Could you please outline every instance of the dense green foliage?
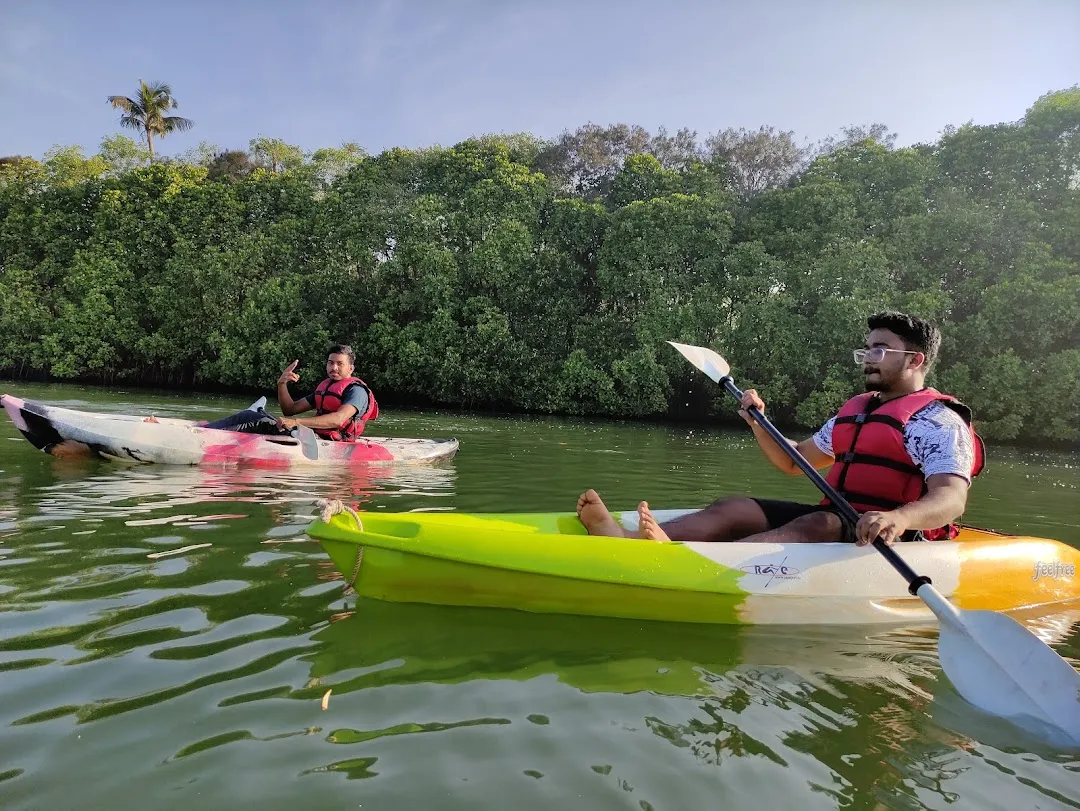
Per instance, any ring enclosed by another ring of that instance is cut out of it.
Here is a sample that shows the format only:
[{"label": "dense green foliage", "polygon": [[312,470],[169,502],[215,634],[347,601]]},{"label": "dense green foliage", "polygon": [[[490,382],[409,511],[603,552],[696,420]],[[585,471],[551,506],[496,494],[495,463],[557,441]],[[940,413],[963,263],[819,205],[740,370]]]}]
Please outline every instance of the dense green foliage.
[{"label": "dense green foliage", "polygon": [[341,339],[358,347],[358,370],[386,402],[625,416],[697,416],[731,408],[664,340],[712,345],[730,359],[740,384],[758,386],[777,420],[812,426],[827,417],[861,383],[850,350],[862,342],[867,314],[891,306],[937,320],[946,337],[932,382],[972,403],[985,435],[1004,440],[1076,440],[1080,434],[1080,89],[1039,98],[1021,122],[948,129],[936,143],[897,150],[882,127],[850,131],[812,151],[796,149],[790,133],[726,131],[699,145],[692,132],[651,135],[638,127],[584,127],[549,143],[524,135],[483,137],[446,148],[366,154],[354,145],[308,154],[274,139],[256,138],[248,152],[200,148],[186,158],[146,166],[143,152],[112,137],[93,158],[71,148],[54,150],[43,160],[0,158],[0,373],[189,386],[270,386],[286,363],[299,356],[306,384],[320,378],[327,342]]}]

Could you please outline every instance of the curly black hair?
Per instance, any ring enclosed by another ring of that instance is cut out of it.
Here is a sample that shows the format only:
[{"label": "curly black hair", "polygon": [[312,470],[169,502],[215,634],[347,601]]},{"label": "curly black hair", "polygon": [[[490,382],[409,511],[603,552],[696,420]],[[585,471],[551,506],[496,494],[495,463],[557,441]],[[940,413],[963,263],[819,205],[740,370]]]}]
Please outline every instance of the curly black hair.
[{"label": "curly black hair", "polygon": [[355,366],[355,354],[353,349],[350,345],[344,344],[333,344],[328,351],[328,355],[337,354],[343,354],[348,357],[351,365]]},{"label": "curly black hair", "polygon": [[940,348],[941,338],[940,331],[933,325],[918,317],[895,311],[886,311],[870,316],[866,322],[870,330],[885,329],[892,332],[902,339],[907,349],[921,353],[925,356],[924,367],[929,368],[936,359]]}]

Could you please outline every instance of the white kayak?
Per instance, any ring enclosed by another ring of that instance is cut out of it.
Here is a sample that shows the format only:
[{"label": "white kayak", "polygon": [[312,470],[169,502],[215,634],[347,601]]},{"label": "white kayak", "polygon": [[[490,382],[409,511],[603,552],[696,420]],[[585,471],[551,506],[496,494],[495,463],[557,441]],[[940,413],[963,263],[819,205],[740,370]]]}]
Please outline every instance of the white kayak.
[{"label": "white kayak", "polygon": [[299,439],[288,436],[273,436],[207,428],[192,420],[90,412],[48,405],[3,394],[0,400],[12,422],[34,446],[47,452],[57,452],[75,442],[101,457],[142,462],[183,465],[239,465],[267,468],[285,468],[295,465],[359,465],[424,464],[452,458],[458,449],[458,440],[384,437],[364,437],[352,443],[318,440],[317,459],[306,456]]}]

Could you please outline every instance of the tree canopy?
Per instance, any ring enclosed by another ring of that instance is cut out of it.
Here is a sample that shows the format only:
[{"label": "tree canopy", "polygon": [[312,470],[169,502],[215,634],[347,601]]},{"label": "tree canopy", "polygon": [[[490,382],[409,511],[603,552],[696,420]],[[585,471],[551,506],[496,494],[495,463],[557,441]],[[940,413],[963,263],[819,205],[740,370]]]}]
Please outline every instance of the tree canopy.
[{"label": "tree canopy", "polygon": [[819,144],[801,148],[791,132],[726,130],[701,140],[689,130],[651,134],[641,127],[587,125],[548,142],[525,133],[485,136],[446,147],[367,154],[356,143],[306,153],[277,139],[260,136],[245,151],[203,146],[184,157],[147,165],[149,154],[128,139],[106,139],[98,156],[56,147],[41,162],[23,155],[0,159],[0,373],[187,386],[267,387],[290,359],[307,356],[305,384],[315,383],[328,342],[348,341],[358,349],[358,370],[388,403],[633,417],[698,417],[732,410],[664,341],[713,345],[729,359],[742,385],[758,387],[778,420],[813,428],[860,387],[860,370],[850,361],[869,314],[888,307],[910,311],[939,323],[946,339],[930,382],[970,402],[983,434],[1004,441],[1080,440],[1080,88],[1040,97],[1019,122],[948,128],[936,142],[901,149],[883,124],[851,127]]}]

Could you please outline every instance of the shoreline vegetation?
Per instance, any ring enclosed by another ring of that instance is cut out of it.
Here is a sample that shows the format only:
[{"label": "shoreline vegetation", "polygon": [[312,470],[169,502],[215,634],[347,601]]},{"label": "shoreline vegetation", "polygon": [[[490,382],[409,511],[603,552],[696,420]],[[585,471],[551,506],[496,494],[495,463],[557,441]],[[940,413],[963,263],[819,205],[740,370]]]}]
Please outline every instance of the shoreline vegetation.
[{"label": "shoreline vegetation", "polygon": [[[850,351],[862,344],[867,314],[889,308],[914,312],[942,326],[943,352],[929,382],[971,404],[982,435],[1001,442],[1070,446],[1080,439],[1080,86],[1042,96],[1018,122],[949,127],[936,142],[900,149],[884,125],[854,127],[809,148],[774,128],[723,131],[702,139],[690,131],[652,133],[631,125],[587,125],[548,141],[525,133],[476,137],[453,146],[368,154],[355,143],[311,152],[262,136],[242,151],[203,145],[180,156],[163,157],[124,135],[108,137],[92,157],[75,147],[55,147],[44,158],[0,157],[0,377],[239,393],[269,389],[287,363],[299,357],[302,388],[321,380],[326,347],[337,340],[357,347],[357,370],[387,404],[480,411],[707,422],[737,422],[722,392],[708,385],[664,342],[668,339],[720,348],[742,386],[759,388],[775,422],[814,429],[862,385]],[[169,87],[155,83],[116,103],[146,133],[153,100],[175,107]]]}]

